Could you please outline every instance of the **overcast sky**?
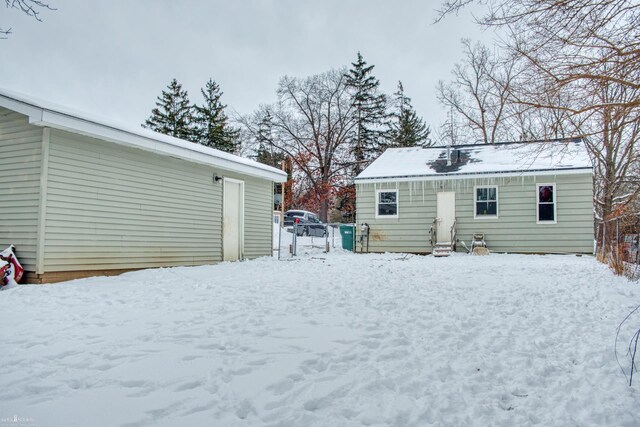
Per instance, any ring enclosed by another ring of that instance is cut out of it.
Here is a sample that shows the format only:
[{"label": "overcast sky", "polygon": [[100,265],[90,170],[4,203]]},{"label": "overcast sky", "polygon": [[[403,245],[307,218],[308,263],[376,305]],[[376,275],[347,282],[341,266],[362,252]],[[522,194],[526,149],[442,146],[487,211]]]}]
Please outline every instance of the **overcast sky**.
[{"label": "overcast sky", "polygon": [[259,104],[273,102],[278,81],[284,75],[303,77],[351,64],[360,50],[368,64],[375,64],[374,73],[386,93],[392,94],[399,79],[418,112],[434,128],[445,119],[445,113],[437,102],[434,89],[439,79],[448,80],[452,66],[461,59],[460,38],[491,41],[493,36],[478,29],[469,13],[432,24],[439,0],[324,0],[320,1],[288,0],[206,1],[122,0],[100,1],[74,0],[49,0],[57,11],[42,11],[40,23],[15,10],[0,9],[0,28],[12,27],[13,34],[6,40],[0,40],[0,87],[70,107],[98,117],[138,126],[148,117],[157,97],[174,76],[187,89],[192,101],[200,101],[199,91],[209,77],[218,82],[224,92],[223,101],[234,111],[244,114],[253,111]]}]

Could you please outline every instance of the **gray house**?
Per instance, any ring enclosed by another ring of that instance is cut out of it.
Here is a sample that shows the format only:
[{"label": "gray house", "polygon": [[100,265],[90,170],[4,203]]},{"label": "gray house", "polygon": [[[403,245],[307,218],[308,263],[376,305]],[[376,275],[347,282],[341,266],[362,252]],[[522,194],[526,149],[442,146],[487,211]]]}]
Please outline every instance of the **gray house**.
[{"label": "gray house", "polygon": [[115,274],[129,270],[163,266],[198,265],[270,255],[272,248],[273,183],[287,179],[283,172],[247,159],[143,129],[118,126],[0,89],[0,247],[16,244],[19,259],[27,272],[26,282],[35,283],[57,281],[92,275]]},{"label": "gray house", "polygon": [[593,197],[592,164],[582,139],[537,142],[492,144],[445,147],[388,149],[355,179],[357,196],[357,222],[369,224],[369,250],[375,252],[429,253],[463,249],[463,244],[470,246],[474,234],[483,234],[488,248],[493,251],[525,253],[593,253]]}]

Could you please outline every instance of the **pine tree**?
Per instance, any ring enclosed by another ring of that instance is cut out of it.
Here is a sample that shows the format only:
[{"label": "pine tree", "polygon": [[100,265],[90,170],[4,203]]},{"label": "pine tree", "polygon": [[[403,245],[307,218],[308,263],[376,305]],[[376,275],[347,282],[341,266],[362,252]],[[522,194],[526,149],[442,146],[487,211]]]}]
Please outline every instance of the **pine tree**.
[{"label": "pine tree", "polygon": [[395,99],[394,98],[395,109],[389,132],[392,146],[397,147],[411,147],[418,146],[425,147],[431,145],[429,137],[430,133],[430,129],[417,114],[411,104],[411,99],[405,95],[402,83],[399,80],[397,92],[394,93]]},{"label": "pine tree", "polygon": [[373,76],[372,72],[374,65],[367,65],[359,51],[356,60],[346,76],[347,86],[352,90],[354,107],[356,116],[356,125],[352,151],[354,164],[353,171],[354,176],[358,174],[386,148],[385,132],[387,117],[386,108],[387,100],[385,95],[379,92],[379,81]]},{"label": "pine tree", "polygon": [[194,120],[196,127],[196,141],[201,144],[207,146],[231,153],[235,152],[238,147],[238,131],[233,129],[228,123],[228,118],[224,111],[226,107],[221,100],[222,93],[218,84],[210,78],[206,84],[205,88],[201,89],[204,100],[203,106],[194,105]]},{"label": "pine tree", "polygon": [[[284,167],[287,173],[287,181],[283,183],[278,183],[274,184],[274,210],[284,210],[286,206],[291,206],[293,181],[292,180],[292,168],[291,161],[287,159],[285,153],[274,146],[273,139],[273,126],[271,113],[266,111],[258,123],[253,143],[253,147],[257,147],[255,157],[255,161],[280,169]],[[283,190],[286,200],[282,200]]]},{"label": "pine tree", "polygon": [[285,158],[283,151],[275,150],[272,142],[271,129],[272,124],[271,121],[271,116],[268,111],[260,121],[255,139],[255,146],[257,146],[256,155],[256,161],[278,168],[281,168],[281,163]]},{"label": "pine tree", "polygon": [[192,113],[187,91],[182,89],[181,84],[174,78],[167,87],[167,91],[163,90],[162,95],[157,98],[156,107],[152,111],[151,115],[142,126],[160,133],[191,141],[194,141],[194,132],[192,126]]}]

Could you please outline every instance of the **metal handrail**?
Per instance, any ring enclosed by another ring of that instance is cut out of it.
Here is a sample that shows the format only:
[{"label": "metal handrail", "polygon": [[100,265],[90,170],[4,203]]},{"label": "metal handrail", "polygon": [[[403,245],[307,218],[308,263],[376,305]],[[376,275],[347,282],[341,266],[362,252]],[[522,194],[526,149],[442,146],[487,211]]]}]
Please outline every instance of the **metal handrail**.
[{"label": "metal handrail", "polygon": [[430,235],[430,243],[432,247],[433,248],[437,242],[436,240],[437,232],[437,223],[438,219],[436,216],[432,222],[432,224],[429,231]]},{"label": "metal handrail", "polygon": [[456,220],[455,218],[450,231],[451,239],[450,244],[451,242],[451,250],[453,251],[455,246],[456,232],[456,228],[457,218]]}]

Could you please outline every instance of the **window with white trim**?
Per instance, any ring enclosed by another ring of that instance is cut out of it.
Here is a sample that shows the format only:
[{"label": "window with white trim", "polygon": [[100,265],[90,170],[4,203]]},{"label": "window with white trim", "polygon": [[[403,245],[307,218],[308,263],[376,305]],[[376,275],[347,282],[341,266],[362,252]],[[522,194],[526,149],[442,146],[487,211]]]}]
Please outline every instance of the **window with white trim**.
[{"label": "window with white trim", "polygon": [[391,218],[398,216],[398,190],[378,190],[376,196],[376,217],[380,217]]},{"label": "window with white trim", "polygon": [[556,186],[554,182],[550,184],[537,184],[536,189],[537,187],[537,223],[557,223],[556,202]]},{"label": "window with white trim", "polygon": [[474,218],[498,218],[498,190],[497,186],[479,186],[475,188],[475,205]]}]

